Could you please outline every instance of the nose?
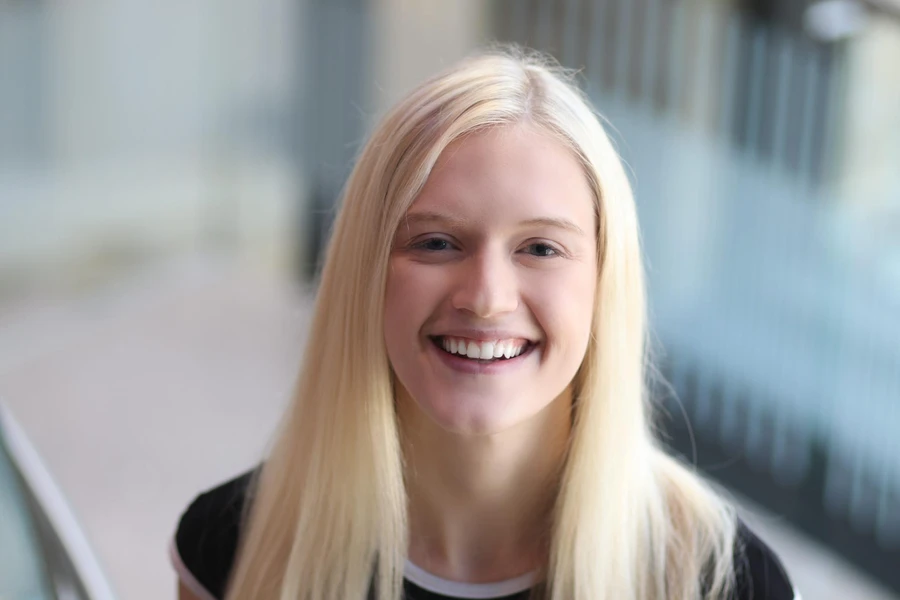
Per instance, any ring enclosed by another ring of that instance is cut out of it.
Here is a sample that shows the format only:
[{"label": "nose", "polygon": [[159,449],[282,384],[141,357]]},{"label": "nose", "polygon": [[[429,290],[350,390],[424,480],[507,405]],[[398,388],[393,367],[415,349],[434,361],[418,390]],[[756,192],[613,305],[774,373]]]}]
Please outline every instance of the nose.
[{"label": "nose", "polygon": [[453,307],[458,310],[466,311],[482,319],[486,319],[515,311],[519,302],[519,288],[515,270],[516,266],[506,252],[500,249],[485,248],[466,258],[460,266],[452,301]]}]

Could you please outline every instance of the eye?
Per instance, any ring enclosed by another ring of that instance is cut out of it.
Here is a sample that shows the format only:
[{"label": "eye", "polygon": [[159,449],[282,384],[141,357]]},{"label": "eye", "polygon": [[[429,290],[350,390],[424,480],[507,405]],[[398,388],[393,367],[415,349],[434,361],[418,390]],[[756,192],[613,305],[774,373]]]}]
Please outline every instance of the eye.
[{"label": "eye", "polygon": [[541,242],[536,242],[525,246],[524,251],[534,256],[544,258],[549,258],[557,256],[561,254],[558,250],[549,244]]},{"label": "eye", "polygon": [[453,249],[453,245],[448,240],[441,238],[432,237],[420,241],[413,244],[413,248],[424,250],[430,252],[439,252]]}]

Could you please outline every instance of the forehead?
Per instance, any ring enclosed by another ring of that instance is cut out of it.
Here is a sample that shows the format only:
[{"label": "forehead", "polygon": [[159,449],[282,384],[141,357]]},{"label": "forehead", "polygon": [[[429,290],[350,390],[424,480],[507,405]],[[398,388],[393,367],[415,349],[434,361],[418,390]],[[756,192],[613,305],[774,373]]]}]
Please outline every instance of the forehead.
[{"label": "forehead", "polygon": [[441,154],[422,191],[410,209],[410,213],[422,210],[440,210],[463,213],[473,220],[557,216],[574,220],[584,227],[594,218],[594,198],[582,165],[571,150],[554,137],[528,124],[505,127],[496,127],[468,135],[450,144]]}]

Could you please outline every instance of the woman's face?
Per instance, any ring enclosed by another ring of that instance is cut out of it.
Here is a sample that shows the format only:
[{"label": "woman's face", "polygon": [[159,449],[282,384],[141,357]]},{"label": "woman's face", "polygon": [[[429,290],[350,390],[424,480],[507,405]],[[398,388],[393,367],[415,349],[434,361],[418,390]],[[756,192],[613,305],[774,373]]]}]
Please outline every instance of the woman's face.
[{"label": "woman's face", "polygon": [[580,164],[566,148],[551,137],[528,126],[494,128],[457,141],[443,152],[426,184],[395,233],[386,290],[385,339],[390,361],[401,386],[399,402],[411,402],[443,429],[460,433],[495,433],[531,418],[566,391],[583,359],[589,341],[597,279],[596,228],[593,197]]}]

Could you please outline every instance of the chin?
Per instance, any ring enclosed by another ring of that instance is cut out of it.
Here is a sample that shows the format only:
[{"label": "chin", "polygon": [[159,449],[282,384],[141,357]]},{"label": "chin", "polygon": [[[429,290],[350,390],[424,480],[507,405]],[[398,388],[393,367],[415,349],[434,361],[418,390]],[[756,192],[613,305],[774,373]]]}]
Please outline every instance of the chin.
[{"label": "chin", "polygon": [[422,407],[428,415],[440,428],[449,432],[465,435],[488,435],[501,432],[529,419],[535,411],[528,411],[522,406],[501,405],[502,399],[468,396],[463,398],[455,397],[444,398],[439,402]]}]

